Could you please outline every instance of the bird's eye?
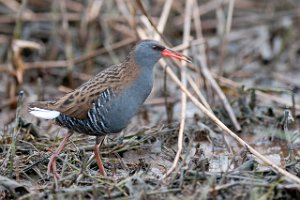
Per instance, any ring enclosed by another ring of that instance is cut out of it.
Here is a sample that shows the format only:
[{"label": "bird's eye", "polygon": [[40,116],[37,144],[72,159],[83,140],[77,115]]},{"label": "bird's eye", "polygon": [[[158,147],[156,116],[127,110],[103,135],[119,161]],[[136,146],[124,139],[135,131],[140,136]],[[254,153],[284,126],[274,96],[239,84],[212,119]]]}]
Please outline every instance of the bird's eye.
[{"label": "bird's eye", "polygon": [[162,51],[164,48],[162,46],[154,45],[153,44],[152,49],[159,51]]}]

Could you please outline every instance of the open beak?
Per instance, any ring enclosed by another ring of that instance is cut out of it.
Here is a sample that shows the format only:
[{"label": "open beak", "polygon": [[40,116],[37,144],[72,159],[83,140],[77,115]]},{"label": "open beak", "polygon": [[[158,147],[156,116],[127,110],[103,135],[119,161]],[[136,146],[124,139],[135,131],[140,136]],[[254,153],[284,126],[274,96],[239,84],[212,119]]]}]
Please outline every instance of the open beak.
[{"label": "open beak", "polygon": [[183,54],[178,53],[169,49],[163,49],[165,50],[161,51],[161,54],[165,57],[170,57],[175,58],[181,60],[183,60],[190,63],[193,62],[190,60],[192,59],[188,57],[183,55]]}]

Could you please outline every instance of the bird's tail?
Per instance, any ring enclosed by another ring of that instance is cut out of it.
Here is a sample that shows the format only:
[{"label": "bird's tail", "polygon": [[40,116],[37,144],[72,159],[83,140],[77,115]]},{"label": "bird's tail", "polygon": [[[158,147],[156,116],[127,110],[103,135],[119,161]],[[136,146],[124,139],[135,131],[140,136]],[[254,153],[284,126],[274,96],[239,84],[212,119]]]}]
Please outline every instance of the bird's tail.
[{"label": "bird's tail", "polygon": [[59,116],[60,114],[60,112],[53,110],[49,108],[49,104],[52,102],[46,101],[41,101],[39,102],[35,102],[28,105],[28,109],[29,113],[35,116],[36,117],[46,119],[53,119]]}]

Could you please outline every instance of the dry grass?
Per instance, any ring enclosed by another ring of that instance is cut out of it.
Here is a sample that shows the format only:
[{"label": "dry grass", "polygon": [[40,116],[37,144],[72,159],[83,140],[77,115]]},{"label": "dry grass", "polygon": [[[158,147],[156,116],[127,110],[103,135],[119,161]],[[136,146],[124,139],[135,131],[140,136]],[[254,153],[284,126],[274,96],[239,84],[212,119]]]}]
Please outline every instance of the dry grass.
[{"label": "dry grass", "polygon": [[[0,199],[100,199],[171,199],[300,199],[299,147],[300,75],[299,11],[300,5],[297,0],[285,1],[231,0],[189,1],[159,0],[152,1],[140,0],[134,1],[126,0],[106,1],[100,0],[80,1],[64,0],[60,1],[16,0],[5,0],[0,3],[0,143]],[[78,134],[72,138],[58,160],[58,167],[62,179],[56,180],[46,175],[47,163],[52,151],[58,146],[61,137],[66,131],[47,121],[41,121],[30,116],[26,110],[26,103],[40,99],[54,99],[73,89],[107,66],[121,62],[135,42],[144,38],[153,38],[193,58],[193,63],[187,65],[169,60],[161,60],[155,71],[155,86],[150,97],[138,114],[121,134],[109,136],[104,143],[102,154],[109,177],[99,176],[96,163],[91,156],[95,138]]]}]

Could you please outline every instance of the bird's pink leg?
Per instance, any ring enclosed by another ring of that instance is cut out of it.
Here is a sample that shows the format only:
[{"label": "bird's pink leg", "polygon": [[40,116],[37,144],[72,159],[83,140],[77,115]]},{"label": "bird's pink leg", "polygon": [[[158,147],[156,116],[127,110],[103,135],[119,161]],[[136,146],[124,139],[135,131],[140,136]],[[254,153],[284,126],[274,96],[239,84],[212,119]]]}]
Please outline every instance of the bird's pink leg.
[{"label": "bird's pink leg", "polygon": [[97,136],[96,139],[96,145],[94,147],[94,152],[97,163],[100,173],[102,176],[106,176],[105,168],[104,167],[101,159],[100,150],[99,150],[102,144],[105,137],[106,136]]},{"label": "bird's pink leg", "polygon": [[57,173],[56,160],[56,159],[61,152],[64,148],[69,139],[73,134],[72,130],[71,132],[70,130],[68,133],[63,139],[59,146],[56,150],[51,156],[49,161],[48,166],[47,174],[50,175],[51,172],[56,178],[59,178],[59,174]]}]

